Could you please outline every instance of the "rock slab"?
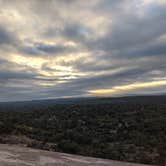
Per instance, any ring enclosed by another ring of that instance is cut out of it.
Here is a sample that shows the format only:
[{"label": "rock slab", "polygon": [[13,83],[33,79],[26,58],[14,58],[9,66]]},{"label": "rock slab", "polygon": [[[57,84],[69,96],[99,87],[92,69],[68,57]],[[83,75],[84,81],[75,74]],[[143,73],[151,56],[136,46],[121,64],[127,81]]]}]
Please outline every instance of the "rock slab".
[{"label": "rock slab", "polygon": [[97,158],[87,157],[75,155],[68,154],[55,152],[46,151],[33,149],[25,147],[22,147],[15,145],[0,144],[0,166],[147,166],[149,165],[138,164],[109,160],[101,159]]}]

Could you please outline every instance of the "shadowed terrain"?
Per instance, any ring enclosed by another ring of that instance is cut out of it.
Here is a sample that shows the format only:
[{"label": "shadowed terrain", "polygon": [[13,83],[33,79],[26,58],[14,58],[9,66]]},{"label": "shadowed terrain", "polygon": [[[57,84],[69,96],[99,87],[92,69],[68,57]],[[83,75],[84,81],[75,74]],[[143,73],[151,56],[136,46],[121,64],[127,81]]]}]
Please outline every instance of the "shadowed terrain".
[{"label": "shadowed terrain", "polygon": [[162,163],[166,155],[165,141],[166,139],[166,96],[142,96],[138,97],[105,98],[87,98],[50,100],[36,101],[22,102],[0,103],[0,143],[5,144],[22,144],[29,147],[46,150],[79,155],[122,161],[147,164],[158,164],[159,158]]}]

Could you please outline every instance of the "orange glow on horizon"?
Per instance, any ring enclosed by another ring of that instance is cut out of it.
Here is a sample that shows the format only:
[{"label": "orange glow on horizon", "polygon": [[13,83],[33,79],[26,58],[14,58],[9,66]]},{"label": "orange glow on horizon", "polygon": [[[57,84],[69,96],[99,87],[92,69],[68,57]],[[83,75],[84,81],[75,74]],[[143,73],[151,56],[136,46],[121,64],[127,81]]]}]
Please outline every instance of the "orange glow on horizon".
[{"label": "orange glow on horizon", "polygon": [[155,87],[159,86],[163,86],[165,85],[166,87],[166,80],[161,80],[163,81],[155,81],[149,82],[139,83],[135,83],[127,85],[115,86],[111,88],[102,89],[90,90],[89,93],[97,95],[102,95],[115,94],[122,91],[127,91],[136,89],[147,88]]}]

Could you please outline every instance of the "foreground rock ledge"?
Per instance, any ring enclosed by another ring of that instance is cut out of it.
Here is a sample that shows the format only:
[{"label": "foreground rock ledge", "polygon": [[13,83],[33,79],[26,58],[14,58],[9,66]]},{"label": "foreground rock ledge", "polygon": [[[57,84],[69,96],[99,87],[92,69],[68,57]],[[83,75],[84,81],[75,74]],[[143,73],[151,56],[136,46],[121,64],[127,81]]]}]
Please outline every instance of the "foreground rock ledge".
[{"label": "foreground rock ledge", "polygon": [[86,157],[61,153],[47,151],[31,149],[31,148],[16,146],[14,145],[0,144],[0,166],[148,166],[146,165],[138,164],[122,162],[115,161],[102,159],[94,158],[90,157]]}]

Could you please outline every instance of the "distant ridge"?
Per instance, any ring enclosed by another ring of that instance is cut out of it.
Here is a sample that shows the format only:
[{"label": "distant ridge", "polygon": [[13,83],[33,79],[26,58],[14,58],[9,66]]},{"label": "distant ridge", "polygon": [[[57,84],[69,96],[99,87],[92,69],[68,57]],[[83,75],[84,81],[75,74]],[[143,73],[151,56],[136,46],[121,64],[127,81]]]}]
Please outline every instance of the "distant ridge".
[{"label": "distant ridge", "polygon": [[147,95],[149,94],[145,95],[131,95],[116,97],[98,97],[100,96],[92,97],[83,97],[63,98],[47,99],[32,100],[18,101],[0,101],[0,104],[15,104],[13,103],[17,104],[20,103],[18,104],[25,103],[23,104],[27,103],[25,104],[35,103],[37,104],[43,102],[49,104],[47,103],[52,103],[61,104],[61,103],[65,104],[79,102],[90,102],[98,100],[102,100],[105,101],[103,100],[122,101],[131,100],[142,99],[146,99],[151,98],[149,99],[156,98],[160,97],[165,99],[166,95],[165,93],[162,94],[157,94]]}]

